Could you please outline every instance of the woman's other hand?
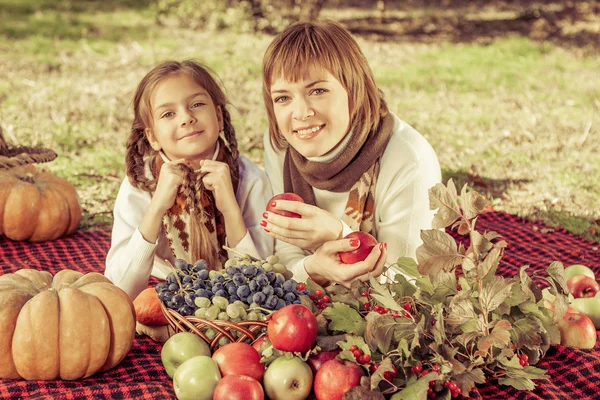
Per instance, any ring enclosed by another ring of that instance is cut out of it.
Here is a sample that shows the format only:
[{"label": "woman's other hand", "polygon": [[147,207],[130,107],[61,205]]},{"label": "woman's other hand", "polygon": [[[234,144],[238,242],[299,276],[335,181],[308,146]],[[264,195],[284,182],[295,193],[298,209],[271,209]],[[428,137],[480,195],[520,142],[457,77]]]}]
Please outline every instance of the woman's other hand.
[{"label": "woman's other hand", "polygon": [[341,238],[343,226],[342,222],[330,213],[315,206],[295,201],[282,200],[278,200],[270,207],[273,209],[292,212],[300,215],[300,218],[287,217],[279,215],[273,212],[266,211],[263,215],[263,220],[261,224],[267,233],[276,239],[281,240],[301,248],[305,250],[314,251],[327,242],[337,240]]},{"label": "woman's other hand", "polygon": [[375,246],[365,260],[354,264],[342,264],[338,255],[339,252],[355,250],[360,244],[354,239],[342,239],[327,242],[317,249],[313,255],[307,257],[305,261],[305,268],[310,277],[318,283],[333,282],[349,287],[354,280],[359,279],[366,282],[369,278],[369,274],[376,277],[382,274],[387,255],[387,243],[381,243]]}]

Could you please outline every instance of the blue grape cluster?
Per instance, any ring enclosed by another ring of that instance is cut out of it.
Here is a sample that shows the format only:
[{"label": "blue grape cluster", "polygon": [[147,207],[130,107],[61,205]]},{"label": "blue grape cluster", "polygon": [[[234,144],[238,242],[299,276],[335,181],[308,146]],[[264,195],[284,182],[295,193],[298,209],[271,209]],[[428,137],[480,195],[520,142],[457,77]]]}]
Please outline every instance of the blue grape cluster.
[{"label": "blue grape cluster", "polygon": [[[167,277],[165,282],[159,283],[156,287],[159,299],[169,308],[175,310],[185,316],[195,315],[201,304],[197,299],[204,298],[211,300],[216,297],[226,299],[228,303],[237,303],[269,310],[277,310],[289,304],[300,304],[300,295],[309,295],[307,290],[297,291],[297,282],[291,279],[286,279],[284,274],[275,271],[272,266],[275,256],[271,256],[271,263],[266,261],[228,260],[224,270],[207,270],[207,261],[200,259],[192,265],[181,259],[176,260],[173,271]],[[278,269],[281,264],[276,264]]]}]

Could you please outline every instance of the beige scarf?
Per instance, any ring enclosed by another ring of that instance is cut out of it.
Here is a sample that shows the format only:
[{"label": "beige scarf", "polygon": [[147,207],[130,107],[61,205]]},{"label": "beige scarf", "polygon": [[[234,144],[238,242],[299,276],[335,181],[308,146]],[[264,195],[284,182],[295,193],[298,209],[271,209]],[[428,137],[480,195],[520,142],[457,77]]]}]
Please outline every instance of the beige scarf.
[{"label": "beige scarf", "polygon": [[[199,241],[209,241],[209,251],[213,251],[212,258],[217,261],[217,265],[209,265],[209,269],[218,269],[227,260],[227,252],[222,248],[226,243],[225,221],[223,216],[216,206],[212,192],[206,189],[202,181],[202,175],[186,166],[181,165],[186,175],[181,190],[178,194],[173,206],[168,210],[163,218],[163,228],[170,248],[175,258],[180,258],[192,263],[200,258],[211,259],[198,248],[193,249],[193,243],[199,243]],[[238,166],[223,140],[219,138],[216,161],[226,162],[232,172],[232,181],[234,193],[236,193],[239,179]],[[161,156],[157,154],[152,163],[151,170],[154,177],[158,180],[161,168],[164,162]],[[192,237],[195,231],[193,224],[202,223],[208,233],[208,237]]]},{"label": "beige scarf", "polygon": [[321,163],[308,160],[290,146],[285,154],[284,165],[284,192],[292,192],[301,196],[306,203],[316,205],[313,188],[335,192],[342,192],[349,191],[349,195],[345,210],[345,214],[342,219],[351,229],[373,233],[374,221],[374,199],[375,189],[379,172],[379,160],[385,149],[391,136],[394,121],[390,113],[382,117],[378,131],[364,134],[352,139],[344,151],[329,163]]}]

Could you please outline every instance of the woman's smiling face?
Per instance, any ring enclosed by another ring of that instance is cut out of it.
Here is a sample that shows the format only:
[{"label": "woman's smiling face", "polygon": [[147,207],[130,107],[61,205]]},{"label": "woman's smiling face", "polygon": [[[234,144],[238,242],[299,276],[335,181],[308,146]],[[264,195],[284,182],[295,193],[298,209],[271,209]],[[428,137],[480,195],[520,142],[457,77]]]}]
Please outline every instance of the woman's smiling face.
[{"label": "woman's smiling face", "polygon": [[288,81],[281,76],[273,81],[270,90],[277,124],[281,133],[291,146],[305,157],[314,157],[324,155],[336,146],[348,132],[350,119],[349,108],[349,97],[347,91],[338,80],[325,70],[318,70],[312,67],[303,79],[293,82]]}]

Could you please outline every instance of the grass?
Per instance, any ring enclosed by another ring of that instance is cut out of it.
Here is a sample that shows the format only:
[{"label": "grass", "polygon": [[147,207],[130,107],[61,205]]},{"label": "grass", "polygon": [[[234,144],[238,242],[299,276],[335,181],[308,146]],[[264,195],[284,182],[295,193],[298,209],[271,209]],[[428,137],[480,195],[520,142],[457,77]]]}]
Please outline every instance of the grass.
[{"label": "grass", "polygon": [[[600,235],[594,231],[600,219],[600,166],[598,128],[600,105],[600,56],[514,35],[499,37],[489,44],[436,42],[430,43],[387,42],[358,38],[392,110],[426,136],[438,153],[445,179],[451,177],[461,184],[469,183],[490,197],[496,209],[562,226],[575,233],[599,241]],[[259,164],[262,157],[262,135],[267,125],[261,93],[260,67],[263,53],[271,39],[270,35],[200,32],[156,26],[150,2],[0,0],[0,104],[0,123],[9,144],[50,147],[59,153],[58,159],[44,166],[76,185],[84,208],[83,230],[110,227],[112,206],[120,183],[124,176],[124,146],[131,122],[131,100],[136,84],[153,65],[165,59],[197,58],[212,68],[221,78],[234,108],[232,112],[241,151]]]}]

